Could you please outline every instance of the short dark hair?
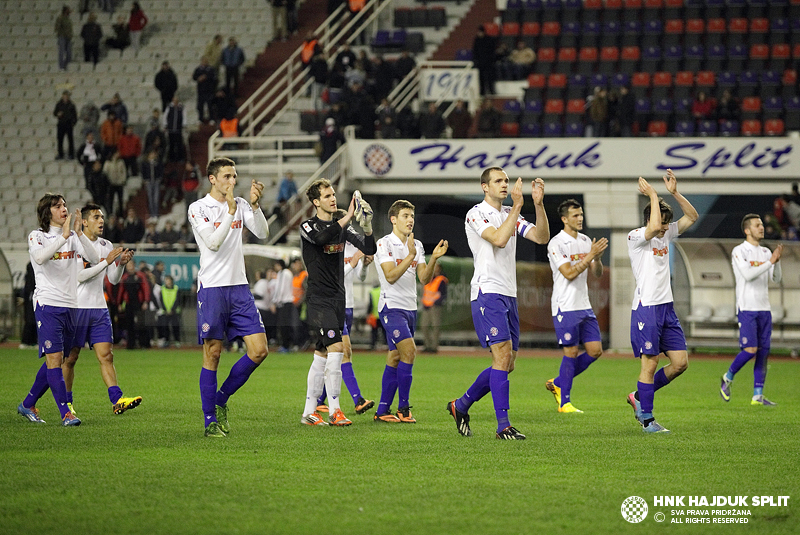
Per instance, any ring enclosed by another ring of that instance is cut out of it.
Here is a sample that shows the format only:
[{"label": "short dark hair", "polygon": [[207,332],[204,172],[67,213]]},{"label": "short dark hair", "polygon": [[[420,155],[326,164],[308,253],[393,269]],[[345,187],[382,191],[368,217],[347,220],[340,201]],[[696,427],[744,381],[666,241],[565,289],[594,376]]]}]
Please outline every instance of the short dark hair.
[{"label": "short dark hair", "polygon": [[401,199],[394,202],[389,208],[388,213],[389,218],[398,216],[401,210],[406,209],[413,211],[415,211],[415,206],[410,202],[406,200]]},{"label": "short dark hair", "polygon": [[91,211],[98,210],[102,210],[101,206],[93,202],[88,202],[81,210],[81,218],[85,220],[89,216]]},{"label": "short dark hair", "polygon": [[743,233],[744,233],[746,229],[750,227],[750,221],[754,219],[761,219],[761,217],[757,214],[753,213],[749,213],[743,217],[741,224],[741,229]]},{"label": "short dark hair", "polygon": [[491,180],[490,176],[492,171],[503,171],[503,168],[497,166],[493,166],[485,169],[482,173],[480,179],[482,184],[486,183],[488,184]]},{"label": "short dark hair", "polygon": [[235,163],[232,159],[224,157],[218,157],[213,159],[208,163],[207,168],[207,177],[216,176],[220,169],[227,166],[235,167]]},{"label": "short dark hair", "polygon": [[319,179],[315,181],[307,188],[306,193],[307,198],[313,203],[313,200],[318,200],[321,196],[321,189],[332,187],[331,182],[327,179]]},{"label": "short dark hair", "polygon": [[[660,196],[658,199],[662,222],[666,220],[667,222],[671,222],[673,218],[673,211],[669,204],[668,205]],[[647,225],[649,221],[651,213],[651,205],[652,204],[648,203],[643,212],[645,225]]]},{"label": "short dark hair", "polygon": [[558,211],[559,217],[567,217],[571,208],[579,209],[583,206],[576,200],[571,198],[562,202],[558,207]]},{"label": "short dark hair", "polygon": [[37,216],[40,227],[45,232],[49,230],[52,216],[50,209],[51,207],[56,205],[61,200],[66,202],[63,195],[55,193],[46,193],[39,201],[37,207]]}]

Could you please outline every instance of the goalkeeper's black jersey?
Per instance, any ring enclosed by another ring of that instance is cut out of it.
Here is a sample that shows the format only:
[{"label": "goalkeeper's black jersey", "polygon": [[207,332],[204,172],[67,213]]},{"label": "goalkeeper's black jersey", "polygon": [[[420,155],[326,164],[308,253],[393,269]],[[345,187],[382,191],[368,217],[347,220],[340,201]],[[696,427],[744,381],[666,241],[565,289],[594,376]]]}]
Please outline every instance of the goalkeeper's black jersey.
[{"label": "goalkeeper's black jersey", "polygon": [[342,229],[337,221],[323,221],[316,217],[304,221],[300,226],[302,257],[308,272],[307,285],[307,300],[332,299],[345,301],[344,276],[344,254],[345,242],[349,241],[366,255],[372,255],[376,253],[377,249],[373,236],[363,236],[358,233],[349,225]]}]

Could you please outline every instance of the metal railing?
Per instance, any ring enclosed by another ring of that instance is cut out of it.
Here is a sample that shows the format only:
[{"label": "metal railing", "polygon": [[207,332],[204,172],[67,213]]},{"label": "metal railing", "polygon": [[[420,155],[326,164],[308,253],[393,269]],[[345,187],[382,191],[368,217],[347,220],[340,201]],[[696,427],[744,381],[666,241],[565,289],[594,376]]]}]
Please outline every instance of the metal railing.
[{"label": "metal railing", "polygon": [[318,161],[318,157],[315,146],[319,140],[319,135],[273,136],[221,137],[213,134],[208,141],[208,151],[211,158],[221,156],[232,158],[240,167],[248,167],[269,166],[269,173],[281,176],[289,169],[298,169],[297,161],[313,163]]},{"label": "metal railing", "polygon": [[[387,98],[391,106],[398,112],[411,104],[415,99],[424,100],[424,89],[422,85],[422,74],[425,69],[445,68],[462,70],[454,78],[450,84],[458,85],[474,66],[473,61],[426,61],[419,64],[398,83]],[[456,101],[452,100],[450,104],[442,113],[446,119],[455,107]],[[446,99],[444,94],[434,101],[438,108]],[[477,109],[478,102],[477,99],[470,102],[472,109]]]}]

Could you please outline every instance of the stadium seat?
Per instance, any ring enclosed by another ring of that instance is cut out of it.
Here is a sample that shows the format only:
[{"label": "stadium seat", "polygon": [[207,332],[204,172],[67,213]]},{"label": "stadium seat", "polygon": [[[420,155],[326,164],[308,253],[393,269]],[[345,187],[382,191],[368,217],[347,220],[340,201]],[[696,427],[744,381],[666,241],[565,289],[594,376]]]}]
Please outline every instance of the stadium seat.
[{"label": "stadium seat", "polygon": [[717,88],[719,93],[727,89],[734,93],[736,89],[738,82],[738,77],[736,73],[729,71],[723,71],[718,74],[717,79]]},{"label": "stadium seat", "polygon": [[780,136],[784,135],[785,130],[784,125],[784,121],[778,118],[768,120],[764,122],[764,135],[769,136]]},{"label": "stadium seat", "polygon": [[654,73],[652,80],[652,88],[651,95],[653,99],[665,98],[671,93],[672,85],[672,73],[662,71]]},{"label": "stadium seat", "polygon": [[706,23],[706,35],[704,41],[705,45],[707,46],[724,44],[727,32],[727,27],[725,19],[721,18],[710,18]]},{"label": "stadium seat", "polygon": [[472,49],[461,49],[457,51],[455,59],[457,61],[472,61]]},{"label": "stadium seat", "polygon": [[797,95],[797,86],[798,78],[796,69],[786,69],[783,73],[781,80],[781,95],[785,101],[786,100],[796,95]]},{"label": "stadium seat", "polygon": [[783,71],[790,65],[791,57],[791,50],[788,44],[781,43],[772,45],[770,52],[770,70]]},{"label": "stadium seat", "polygon": [[728,23],[728,30],[727,43],[729,46],[746,44],[745,43],[747,39],[748,27],[748,22],[746,18],[729,18]]},{"label": "stadium seat", "polygon": [[539,47],[539,38],[541,31],[541,24],[537,21],[529,21],[522,24],[522,38],[528,47],[535,49]]},{"label": "stadium seat", "polygon": [[722,70],[727,62],[727,50],[725,46],[720,44],[716,44],[707,47],[705,60],[703,64],[703,69],[713,71],[718,71]]},{"label": "stadium seat", "polygon": [[651,101],[647,98],[637,98],[635,105],[635,111],[638,121],[642,124],[647,121],[652,110]]},{"label": "stadium seat", "polygon": [[779,95],[781,88],[781,74],[777,71],[768,70],[770,71],[764,71],[760,73],[760,86],[759,93],[761,97],[765,99],[770,97],[774,97]]},{"label": "stadium seat", "polygon": [[748,71],[741,72],[738,79],[738,87],[737,92],[739,97],[755,96],[758,92],[758,84],[759,86],[758,75],[755,71]]},{"label": "stadium seat", "polygon": [[581,13],[581,18],[582,22],[599,22],[601,18],[601,12],[603,8],[603,4],[602,0],[584,0],[583,5],[583,9]]},{"label": "stadium seat", "polygon": [[681,45],[669,45],[664,51],[663,60],[661,66],[662,70],[670,72],[676,72],[681,69],[683,63],[684,53]]},{"label": "stadium seat", "polygon": [[630,20],[623,23],[622,46],[641,46],[640,38],[642,31],[642,25],[640,21],[633,19],[635,20]]},{"label": "stadium seat", "polygon": [[551,73],[554,64],[556,60],[556,52],[554,48],[541,48],[537,51],[536,58],[533,69],[535,73],[546,74]]},{"label": "stadium seat", "polygon": [[[705,50],[703,44],[696,44],[687,47],[685,54],[685,59],[683,63],[682,69],[689,71],[698,71],[703,67],[705,60]],[[669,70],[671,69],[664,68],[664,70]]]},{"label": "stadium seat", "polygon": [[[582,117],[585,112],[586,104],[585,99],[581,98],[572,99],[567,102],[566,115],[567,113],[567,120],[574,120],[577,118],[575,116]],[[573,116],[571,119],[570,116]]]},{"label": "stadium seat", "polygon": [[622,9],[623,4],[622,0],[606,0],[604,9],[601,16],[601,20],[603,23],[614,22],[620,22],[620,16]]},{"label": "stadium seat", "polygon": [[646,22],[654,20],[662,21],[663,17],[663,12],[664,0],[644,0],[644,7],[642,13],[642,19]]},{"label": "stadium seat", "polygon": [[624,8],[622,12],[622,18],[623,22],[638,21],[641,15],[641,11],[643,7],[643,0],[623,0],[623,4]]},{"label": "stadium seat", "polygon": [[597,48],[591,47],[584,47],[579,50],[577,67],[576,71],[581,74],[588,75],[593,73],[598,60],[598,52]]},{"label": "stadium seat", "polygon": [[800,96],[795,96],[785,101],[785,125],[787,130],[800,130]]},{"label": "stadium seat", "polygon": [[719,135],[726,137],[734,137],[739,135],[739,122],[734,120],[724,120],[719,122]]},{"label": "stadium seat", "polygon": [[697,134],[704,137],[708,136],[712,136],[716,135],[717,131],[717,125],[716,121],[708,120],[703,120],[698,122],[697,127]]},{"label": "stadium seat", "polygon": [[560,42],[559,43],[561,48],[569,47],[576,48],[580,39],[581,29],[581,24],[576,21],[566,21],[562,27]]},{"label": "stadium seat", "polygon": [[664,121],[668,124],[673,114],[674,108],[673,100],[669,98],[662,98],[654,101],[652,112],[654,119]]},{"label": "stadium seat", "polygon": [[633,74],[631,81],[632,91],[635,96],[639,97],[643,97],[648,94],[651,83],[651,75],[647,72],[638,72]]},{"label": "stadium seat", "polygon": [[600,39],[600,46],[603,47],[611,46],[615,47],[619,46],[622,29],[622,25],[617,21],[607,21],[602,23],[602,29]]},{"label": "stadium seat", "polygon": [[556,46],[561,33],[561,22],[553,21],[543,23],[539,43],[540,47],[551,48]]},{"label": "stadium seat", "polygon": [[692,95],[695,82],[695,77],[693,72],[689,71],[682,71],[675,74],[673,97],[677,99],[690,97]]},{"label": "stadium seat", "polygon": [[644,23],[643,34],[641,38],[641,45],[645,48],[652,46],[660,46],[663,41],[663,32],[664,34],[663,22],[659,19],[653,19]]},{"label": "stadium seat", "polygon": [[523,122],[521,125],[521,129],[520,133],[521,137],[541,137],[541,127],[538,121],[536,122]]},{"label": "stadium seat", "polygon": [[564,96],[566,91],[567,79],[566,75],[561,73],[555,73],[548,76],[547,81],[547,99],[562,99]]},{"label": "stadium seat", "polygon": [[586,95],[587,91],[588,77],[579,73],[569,75],[567,86],[566,97],[569,99],[582,98]]},{"label": "stadium seat", "polygon": [[643,48],[642,53],[642,58],[640,64],[640,69],[644,71],[654,72],[659,70],[662,58],[662,52],[660,46],[648,46]]},{"label": "stadium seat", "polygon": [[693,120],[681,120],[676,122],[675,127],[675,132],[677,136],[685,137],[694,135],[695,128],[695,124]]},{"label": "stadium seat", "polygon": [[754,96],[746,97],[741,101],[741,116],[743,120],[751,119],[755,119],[760,116],[762,108],[762,102],[760,97]]},{"label": "stadium seat", "polygon": [[770,50],[768,45],[764,44],[755,44],[750,47],[749,58],[747,64],[747,69],[753,71],[760,71],[765,69],[770,55]]},{"label": "stadium seat", "polygon": [[770,30],[770,21],[765,18],[756,18],[750,20],[749,25],[748,43],[752,45],[755,44],[766,44],[768,40],[767,36]]},{"label": "stadium seat", "polygon": [[686,21],[683,45],[687,48],[696,45],[702,44],[705,31],[705,21],[701,18],[693,18]]},{"label": "stadium seat", "polygon": [[761,121],[754,119],[742,121],[741,132],[742,136],[760,136],[762,132],[762,128]]},{"label": "stadium seat", "polygon": [[577,49],[570,47],[566,48],[560,48],[557,56],[557,60],[554,66],[554,72],[557,73],[567,74],[571,73],[577,60]]},{"label": "stadium seat", "polygon": [[583,123],[576,121],[567,121],[565,125],[564,132],[564,137],[582,137],[584,133]]},{"label": "stadium seat", "polygon": [[666,136],[667,132],[667,122],[660,120],[649,121],[647,128],[647,132],[648,136],[655,137],[661,137]]},{"label": "stadium seat", "polygon": [[547,115],[559,115],[559,116],[564,114],[565,106],[564,101],[559,99],[548,99],[545,103],[544,113]]},{"label": "stadium seat", "polygon": [[543,111],[543,106],[542,101],[538,99],[532,100],[526,100],[525,102],[523,114],[529,117],[540,117]]},{"label": "stadium seat", "polygon": [[620,72],[616,72],[618,73],[613,74],[611,78],[610,85],[615,88],[619,88],[625,86],[630,86],[630,78],[627,74]]},{"label": "stadium seat", "polygon": [[483,26],[486,35],[494,37],[498,37],[500,34],[500,28],[498,24],[492,22],[490,23],[484,23]]},{"label": "stadium seat", "polygon": [[763,104],[763,114],[761,118],[765,121],[772,119],[782,118],[784,110],[783,99],[779,96],[771,96],[764,99]]},{"label": "stadium seat", "polygon": [[769,28],[768,41],[770,45],[781,44],[787,43],[790,30],[790,26],[789,19],[785,18],[774,18],[769,21]]},{"label": "stadium seat", "polygon": [[684,0],[664,0],[664,6],[663,17],[666,19],[672,19],[682,17],[685,15],[683,14],[684,8]]},{"label": "stadium seat", "polygon": [[516,120],[521,112],[521,105],[519,101],[515,100],[506,100],[503,105],[503,111],[505,115],[509,118]]},{"label": "stadium seat", "polygon": [[716,83],[716,76],[714,71],[702,71],[696,73],[695,79],[695,83],[698,88],[703,88],[708,94],[715,87]]},{"label": "stadium seat", "polygon": [[619,71],[631,75],[638,70],[641,57],[641,52],[639,46],[627,46],[622,48],[621,55],[621,60],[619,66]]},{"label": "stadium seat", "polygon": [[548,122],[544,124],[543,133],[544,137],[562,137],[563,133],[563,128],[561,122]]},{"label": "stadium seat", "polygon": [[519,137],[520,129],[519,123],[515,122],[502,122],[501,125],[501,136],[506,138]]},{"label": "stadium seat", "polygon": [[664,46],[681,45],[683,41],[684,27],[684,21],[681,19],[670,19],[665,22],[664,27],[664,35],[661,43]]},{"label": "stadium seat", "polygon": [[582,27],[582,31],[578,45],[579,48],[586,47],[598,47],[602,28],[600,22],[585,22]]}]

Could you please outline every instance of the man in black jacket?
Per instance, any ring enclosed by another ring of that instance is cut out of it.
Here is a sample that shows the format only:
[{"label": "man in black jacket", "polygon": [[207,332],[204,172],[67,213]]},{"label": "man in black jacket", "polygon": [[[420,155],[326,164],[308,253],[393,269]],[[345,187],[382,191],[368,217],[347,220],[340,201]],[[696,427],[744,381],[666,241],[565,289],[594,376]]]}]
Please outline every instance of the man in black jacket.
[{"label": "man in black jacket", "polygon": [[178,89],[178,80],[174,71],[170,66],[169,61],[163,61],[160,71],[156,74],[154,84],[156,89],[160,92],[161,98],[161,110],[164,111],[170,103]]},{"label": "man in black jacket", "polygon": [[68,159],[74,159],[75,153],[73,130],[78,119],[77,110],[74,104],[70,99],[70,91],[64,91],[61,98],[55,107],[53,114],[57,119],[57,138],[58,154],[57,159],[64,159],[63,140],[66,135],[68,142]]}]

